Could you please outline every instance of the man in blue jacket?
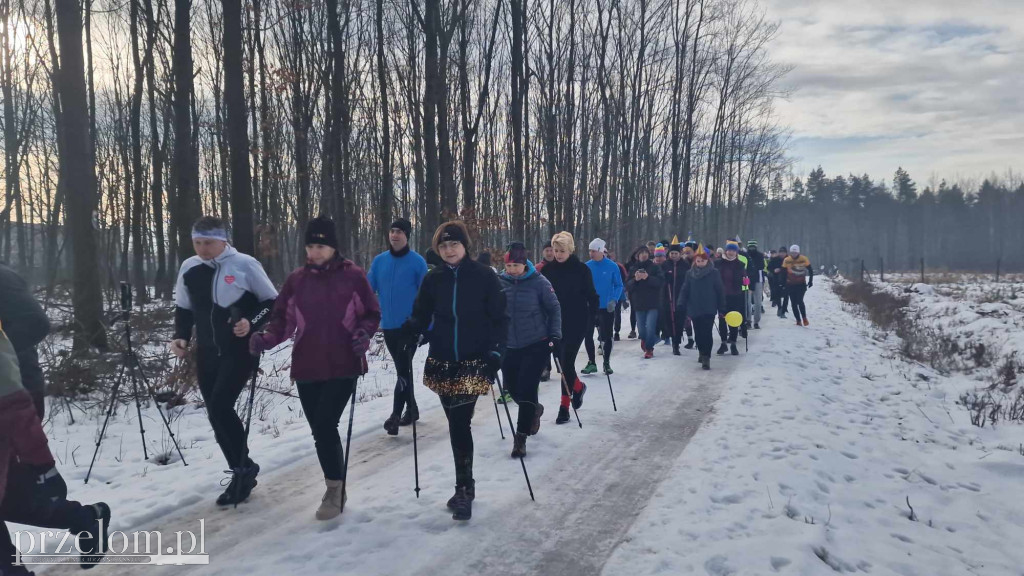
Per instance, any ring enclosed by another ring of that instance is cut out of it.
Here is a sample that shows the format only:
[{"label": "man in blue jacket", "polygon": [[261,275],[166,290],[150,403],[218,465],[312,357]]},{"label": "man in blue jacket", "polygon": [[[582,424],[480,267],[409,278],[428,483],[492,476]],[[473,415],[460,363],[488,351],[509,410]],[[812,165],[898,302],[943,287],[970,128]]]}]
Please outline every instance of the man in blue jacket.
[{"label": "man in blue jacket", "polygon": [[[386,346],[394,361],[398,379],[395,390],[392,415],[383,423],[388,435],[397,435],[399,426],[406,426],[419,419],[418,408],[414,397],[412,362],[415,348],[409,349],[404,345],[400,329],[405,320],[411,315],[415,299],[421,284],[428,271],[425,259],[409,247],[409,238],[411,234],[411,222],[401,217],[392,224],[389,233],[389,249],[374,258],[368,274],[370,285],[378,297],[382,314],[380,326],[384,335]],[[407,411],[402,414],[403,406]]]},{"label": "man in blue jacket", "polygon": [[[613,329],[616,304],[623,296],[623,286],[621,274],[618,265],[605,255],[606,245],[605,241],[597,237],[589,245],[590,259],[586,264],[590,268],[595,288],[598,294],[599,302],[597,317],[600,338],[602,345],[604,357],[604,372],[609,375],[613,373],[609,363],[613,344]],[[581,371],[586,374],[591,373],[597,370],[588,370],[594,362],[592,358],[588,367]]]}]

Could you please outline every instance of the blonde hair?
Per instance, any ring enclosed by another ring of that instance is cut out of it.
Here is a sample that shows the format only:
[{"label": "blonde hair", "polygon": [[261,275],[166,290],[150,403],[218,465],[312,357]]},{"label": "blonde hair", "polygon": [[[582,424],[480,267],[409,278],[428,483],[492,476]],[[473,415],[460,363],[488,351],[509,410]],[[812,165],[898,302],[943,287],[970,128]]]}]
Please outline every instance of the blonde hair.
[{"label": "blonde hair", "polygon": [[575,252],[575,245],[573,235],[566,231],[561,231],[554,235],[551,240],[551,244],[553,248],[560,248],[565,250],[570,253]]}]

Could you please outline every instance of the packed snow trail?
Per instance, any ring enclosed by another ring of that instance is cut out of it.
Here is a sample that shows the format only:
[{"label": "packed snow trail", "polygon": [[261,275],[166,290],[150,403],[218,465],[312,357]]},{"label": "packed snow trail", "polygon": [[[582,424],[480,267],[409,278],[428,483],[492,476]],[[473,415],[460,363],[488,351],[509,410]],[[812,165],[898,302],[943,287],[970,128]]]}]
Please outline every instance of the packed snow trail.
[{"label": "packed snow trail", "polygon": [[[210,566],[157,568],[155,573],[276,575],[300,571],[307,574],[537,574],[594,575],[599,571],[699,427],[734,369],[742,369],[747,357],[714,357],[711,372],[700,370],[694,350],[676,358],[669,347],[658,345],[655,359],[643,361],[636,339],[619,341],[612,356],[618,413],[612,411],[606,377],[600,373],[584,378],[589,388],[580,415],[584,425],[554,425],[560,385],[555,372],[550,382],[541,384],[541,401],[546,407],[540,434],[529,439],[526,462],[538,501],[530,502],[519,463],[508,456],[512,444],[503,407],[501,414],[507,440],[499,439],[491,397],[480,397],[474,418],[476,498],[471,522],[455,523],[445,505],[454,485],[446,422],[436,396],[420,386],[421,419],[418,424],[421,498],[414,496],[411,427],[403,428],[399,437],[386,437],[376,414],[356,405],[348,504],[339,521],[317,522],[312,516],[324,488],[316,457],[305,457],[284,470],[265,470],[251,498],[236,510],[216,508],[211,497],[137,529],[160,529],[165,534],[196,528],[199,517],[206,519],[206,549],[210,556]],[[135,566],[104,566],[103,574],[137,574]],[[212,477],[196,480],[212,484]],[[65,567],[49,573],[65,574]]]}]

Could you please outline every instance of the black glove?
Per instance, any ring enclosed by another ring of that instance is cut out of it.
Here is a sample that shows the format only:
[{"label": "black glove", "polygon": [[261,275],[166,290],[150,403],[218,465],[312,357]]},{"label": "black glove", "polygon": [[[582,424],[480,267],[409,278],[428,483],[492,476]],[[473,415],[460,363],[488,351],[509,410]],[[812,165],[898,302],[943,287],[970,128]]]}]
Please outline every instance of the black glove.
[{"label": "black glove", "polygon": [[813,285],[813,280],[810,280],[807,285],[807,288],[810,289]]},{"label": "black glove", "polygon": [[488,376],[492,379],[495,378],[502,365],[502,356],[498,351],[492,350],[486,355],[484,359]]},{"label": "black glove", "polygon": [[623,300],[622,303],[622,307],[624,310],[628,310],[630,306],[629,301],[627,300]]},{"label": "black glove", "polygon": [[415,325],[411,320],[406,320],[399,329],[399,339],[406,349],[412,349],[416,347],[420,339],[420,335]]},{"label": "black glove", "polygon": [[561,357],[563,348],[561,339],[556,337],[551,337],[548,341],[549,347],[556,357]]}]

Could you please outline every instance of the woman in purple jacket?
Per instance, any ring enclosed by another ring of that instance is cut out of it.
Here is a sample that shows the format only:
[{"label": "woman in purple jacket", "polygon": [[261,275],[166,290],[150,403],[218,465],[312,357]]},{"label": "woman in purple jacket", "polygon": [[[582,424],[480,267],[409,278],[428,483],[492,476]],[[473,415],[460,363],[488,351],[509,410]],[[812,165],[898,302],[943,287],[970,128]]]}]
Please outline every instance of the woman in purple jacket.
[{"label": "woman in purple jacket", "polygon": [[347,496],[342,490],[343,474],[342,470],[343,452],[338,424],[358,378],[367,372],[365,354],[381,319],[379,304],[363,270],[338,254],[334,222],[322,216],[309,222],[305,235],[307,264],[289,275],[275,303],[271,319],[263,333],[254,334],[250,341],[250,350],[255,355],[272,348],[289,337],[293,337],[291,377],[296,382],[301,404],[313,433],[317,455],[325,477],[326,491],[315,517],[321,521],[341,515]]}]

